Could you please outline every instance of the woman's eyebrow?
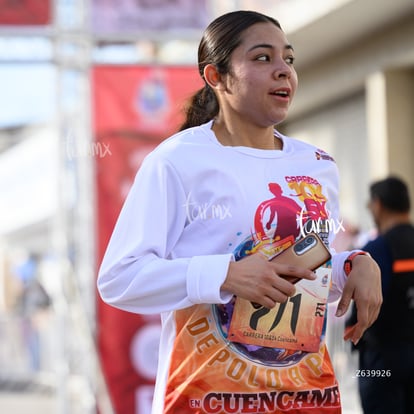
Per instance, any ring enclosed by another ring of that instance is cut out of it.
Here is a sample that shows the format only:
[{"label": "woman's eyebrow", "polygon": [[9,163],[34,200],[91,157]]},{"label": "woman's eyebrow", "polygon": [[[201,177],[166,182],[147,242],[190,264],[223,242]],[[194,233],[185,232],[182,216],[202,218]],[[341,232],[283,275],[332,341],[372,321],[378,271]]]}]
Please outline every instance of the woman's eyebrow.
[{"label": "woman's eyebrow", "polygon": [[[263,48],[274,49],[274,46],[270,44],[262,43],[264,44],[258,44],[253,46],[248,50],[249,52],[255,49],[259,48]],[[286,44],[284,48],[285,50],[289,50],[294,51],[294,49],[292,45],[290,44]]]}]

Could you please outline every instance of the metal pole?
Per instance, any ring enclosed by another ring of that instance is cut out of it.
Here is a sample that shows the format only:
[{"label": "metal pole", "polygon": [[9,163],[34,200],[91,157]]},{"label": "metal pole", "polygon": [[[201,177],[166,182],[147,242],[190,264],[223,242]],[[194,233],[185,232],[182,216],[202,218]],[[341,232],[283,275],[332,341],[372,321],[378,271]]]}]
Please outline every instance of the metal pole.
[{"label": "metal pole", "polygon": [[58,174],[56,194],[57,196],[57,207],[54,220],[53,233],[53,243],[57,274],[59,288],[54,299],[56,328],[56,355],[57,361],[56,365],[57,385],[57,414],[69,414],[69,401],[67,391],[67,386],[69,375],[69,369],[66,352],[67,332],[67,306],[65,294],[65,285],[64,281],[67,276],[67,252],[68,248],[67,231],[67,219],[65,197],[64,190],[66,182],[66,156],[64,150],[63,136],[61,127],[63,118],[62,109],[63,94],[62,91],[62,69],[59,59],[60,49],[59,30],[60,23],[58,15],[59,0],[54,0],[53,19],[54,32],[53,43],[53,54],[57,70],[56,96],[57,108],[57,135],[58,143],[57,147],[58,151],[56,155],[58,160]]}]

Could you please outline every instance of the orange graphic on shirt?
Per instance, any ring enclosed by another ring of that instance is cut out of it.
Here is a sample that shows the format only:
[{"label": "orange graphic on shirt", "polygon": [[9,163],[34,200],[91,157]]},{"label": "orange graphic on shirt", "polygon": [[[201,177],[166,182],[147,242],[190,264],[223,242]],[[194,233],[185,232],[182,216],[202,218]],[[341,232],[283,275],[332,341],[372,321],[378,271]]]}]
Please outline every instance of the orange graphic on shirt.
[{"label": "orange graphic on shirt", "polygon": [[[286,413],[297,414],[341,414],[340,395],[330,359],[323,340],[316,352],[267,347],[231,342],[228,337],[228,329],[233,315],[235,299],[225,305],[196,305],[175,312],[176,334],[169,370],[165,398],[164,414],[236,414],[243,413],[276,414]],[[287,192],[277,183],[269,183],[268,188],[273,196],[259,204],[254,215],[252,234],[239,244],[233,252],[237,261],[247,255],[260,252],[268,257],[288,247],[301,235],[301,231],[312,221],[328,218],[326,207],[327,200],[322,191],[322,186],[309,176],[288,176],[286,180]],[[286,315],[290,315],[290,308],[286,308]],[[288,305],[293,307],[295,302]]]}]

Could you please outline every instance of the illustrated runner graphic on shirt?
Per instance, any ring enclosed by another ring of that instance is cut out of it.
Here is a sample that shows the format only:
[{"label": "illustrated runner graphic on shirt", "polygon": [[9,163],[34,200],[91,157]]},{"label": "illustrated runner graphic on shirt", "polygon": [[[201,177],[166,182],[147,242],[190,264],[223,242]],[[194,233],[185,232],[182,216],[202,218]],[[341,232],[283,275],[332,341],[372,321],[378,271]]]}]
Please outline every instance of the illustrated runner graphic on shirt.
[{"label": "illustrated runner graphic on shirt", "polygon": [[[268,186],[269,190],[274,196],[274,197],[261,203],[257,208],[254,220],[254,225],[256,237],[260,240],[267,238],[270,238],[275,241],[281,240],[293,236],[295,239],[299,234],[299,226],[298,219],[303,208],[291,198],[283,195],[280,185],[276,183],[270,183]],[[274,230],[272,236],[268,237],[270,230]],[[270,215],[265,219],[266,214]]]}]

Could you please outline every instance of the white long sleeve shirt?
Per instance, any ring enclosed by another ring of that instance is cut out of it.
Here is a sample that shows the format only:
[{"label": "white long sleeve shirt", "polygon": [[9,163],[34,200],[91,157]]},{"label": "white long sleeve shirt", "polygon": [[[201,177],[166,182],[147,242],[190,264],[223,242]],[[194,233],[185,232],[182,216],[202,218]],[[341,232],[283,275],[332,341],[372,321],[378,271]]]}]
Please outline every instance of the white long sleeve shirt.
[{"label": "white long sleeve shirt", "polygon": [[[286,241],[293,241],[310,231],[316,231],[328,247],[337,232],[342,230],[338,207],[338,176],[336,164],[328,154],[309,144],[278,134],[283,142],[283,150],[263,150],[245,147],[222,146],[217,140],[210,123],[183,131],[163,142],[144,160],[118,219],[101,266],[98,279],[98,289],[104,301],[123,310],[144,314],[161,313],[163,326],[153,414],[176,413],[232,412],[230,407],[239,405],[240,412],[247,407],[252,412],[281,412],[295,408],[305,408],[301,413],[340,413],[339,391],[323,341],[318,353],[293,353],[274,350],[271,359],[244,351],[228,341],[223,323],[226,306],[231,306],[232,294],[221,289],[231,260],[237,260],[262,248],[274,247]],[[333,253],[330,300],[338,299],[346,279],[342,266],[349,252]]]}]

